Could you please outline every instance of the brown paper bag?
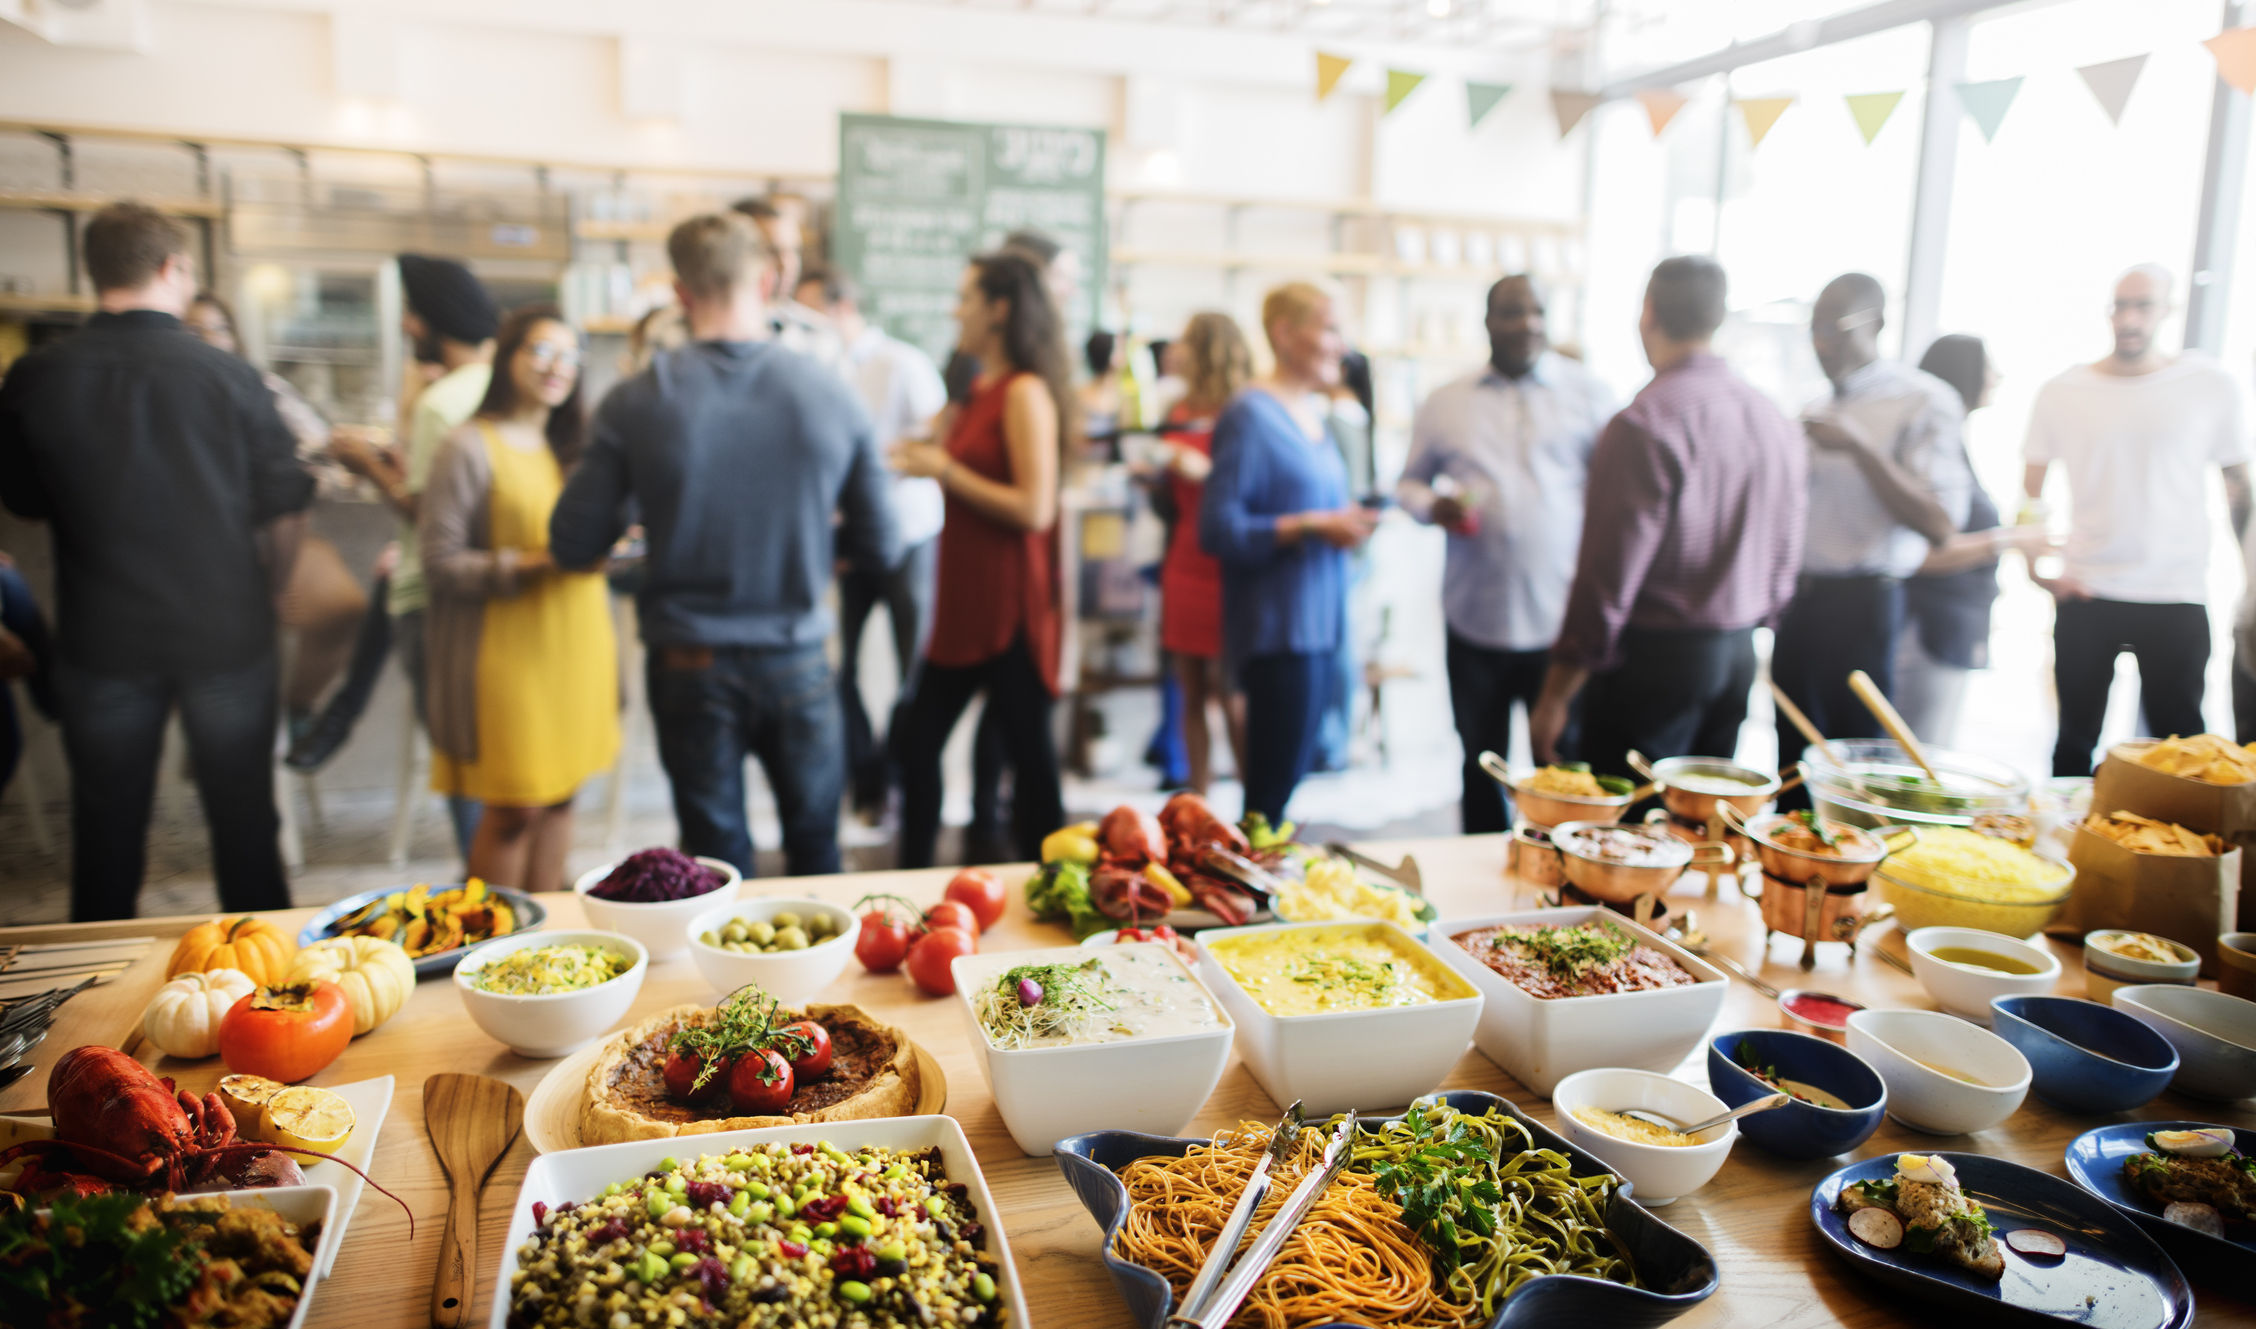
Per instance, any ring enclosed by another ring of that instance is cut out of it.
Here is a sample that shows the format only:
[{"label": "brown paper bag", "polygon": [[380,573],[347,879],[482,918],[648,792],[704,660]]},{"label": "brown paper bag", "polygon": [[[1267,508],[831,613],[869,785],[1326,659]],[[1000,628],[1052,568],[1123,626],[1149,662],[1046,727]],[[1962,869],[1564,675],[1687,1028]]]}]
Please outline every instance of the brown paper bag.
[{"label": "brown paper bag", "polygon": [[[2092,810],[2101,814],[2123,810],[2178,824],[2196,832],[2220,834],[2229,844],[2248,850],[2256,850],[2256,782],[2221,786],[2170,774],[2139,764],[2136,756],[2155,745],[2156,739],[2138,739],[2115,745],[2095,774]],[[2241,908],[2248,911],[2223,930],[2256,930],[2256,851],[2241,854]]]},{"label": "brown paper bag", "polygon": [[2201,956],[2201,975],[2215,977],[2217,964],[2216,945],[2219,933],[2235,930],[2239,911],[2242,850],[2234,848],[2220,857],[2191,857],[2137,853],[2088,829],[2078,828],[2068,856],[2078,873],[2069,905],[2047,932],[2077,936],[2095,929],[2118,928],[2152,933],[2188,945]]}]

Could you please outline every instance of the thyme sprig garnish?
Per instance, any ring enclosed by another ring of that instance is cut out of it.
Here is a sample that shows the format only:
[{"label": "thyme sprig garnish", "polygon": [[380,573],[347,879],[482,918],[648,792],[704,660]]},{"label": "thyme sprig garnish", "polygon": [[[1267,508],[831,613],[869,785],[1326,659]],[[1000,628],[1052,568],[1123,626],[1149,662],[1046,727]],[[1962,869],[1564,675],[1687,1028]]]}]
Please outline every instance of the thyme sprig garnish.
[{"label": "thyme sprig garnish", "polygon": [[[799,1017],[793,1015],[779,1024],[776,1019],[781,1003],[754,983],[734,992],[717,1004],[712,1021],[677,1030],[669,1041],[669,1048],[698,1058],[701,1064],[692,1091],[702,1090],[732,1059],[762,1050],[774,1050],[788,1062],[797,1060],[814,1051],[813,1039],[781,1027]],[[763,1068],[761,1079],[767,1084],[781,1078],[771,1066]]]}]

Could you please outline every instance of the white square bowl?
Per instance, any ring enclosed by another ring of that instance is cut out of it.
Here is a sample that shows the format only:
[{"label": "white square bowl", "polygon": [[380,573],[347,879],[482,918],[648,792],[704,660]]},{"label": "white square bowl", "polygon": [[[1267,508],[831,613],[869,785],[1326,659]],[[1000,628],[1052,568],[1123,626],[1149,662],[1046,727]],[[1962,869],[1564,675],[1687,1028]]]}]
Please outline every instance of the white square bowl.
[{"label": "white square bowl", "polygon": [[1400,1107],[1435,1089],[1463,1054],[1484,1006],[1479,991],[1467,983],[1463,997],[1417,1005],[1279,1017],[1268,1012],[1232,977],[1211,946],[1216,941],[1255,934],[1365,927],[1386,932],[1402,950],[1430,956],[1446,975],[1456,973],[1425,945],[1393,923],[1374,920],[1339,922],[1283,923],[1201,931],[1197,939],[1214,996],[1237,1027],[1236,1045],[1258,1083],[1279,1106],[1299,1100],[1310,1117]]},{"label": "white square bowl", "polygon": [[[1701,1043],[1720,1013],[1729,985],[1723,973],[1622,915],[1601,908],[1584,906],[1440,920],[1429,933],[1431,947],[1458,973],[1467,978],[1486,999],[1473,1040],[1483,1054],[1541,1098],[1549,1098],[1558,1081],[1583,1070],[1610,1067],[1670,1073]],[[1454,940],[1462,932],[1503,925],[1574,926],[1600,916],[1622,931],[1673,959],[1699,980],[1691,986],[1553,999],[1538,998],[1496,973]]]},{"label": "white square bowl", "polygon": [[1203,1107],[1226,1067],[1235,1027],[1220,1003],[1192,969],[1165,943],[1128,943],[1124,948],[1158,953],[1182,972],[1196,994],[1211,1004],[1220,1023],[1216,1029],[1111,1042],[1037,1048],[997,1049],[988,1038],[973,1005],[973,994],[1020,964],[1079,964],[1097,953],[1079,946],[956,957],[953,963],[959,1010],[996,1104],[1014,1141],[1029,1156],[1047,1156],[1059,1140],[1094,1130],[1121,1129],[1166,1136],[1179,1134]]},{"label": "white square bowl", "polygon": [[898,1151],[939,1150],[949,1183],[961,1184],[988,1236],[988,1251],[995,1259],[999,1303],[1008,1310],[1012,1324],[1026,1325],[1031,1318],[1012,1258],[999,1209],[960,1126],[951,1116],[929,1115],[786,1126],[627,1142],[538,1155],[531,1163],[516,1197],[496,1279],[489,1292],[489,1329],[508,1329],[511,1279],[518,1266],[518,1254],[537,1228],[531,1209],[536,1201],[552,1207],[564,1201],[579,1203],[599,1195],[607,1184],[634,1180],[666,1158],[725,1153],[748,1146],[829,1142],[845,1150],[876,1147]]}]

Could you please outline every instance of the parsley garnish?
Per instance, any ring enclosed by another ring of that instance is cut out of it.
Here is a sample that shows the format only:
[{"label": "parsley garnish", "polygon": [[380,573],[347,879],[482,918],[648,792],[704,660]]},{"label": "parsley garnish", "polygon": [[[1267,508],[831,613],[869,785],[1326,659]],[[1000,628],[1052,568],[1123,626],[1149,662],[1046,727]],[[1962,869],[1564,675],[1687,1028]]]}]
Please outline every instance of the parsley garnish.
[{"label": "parsley garnish", "polygon": [[206,1261],[191,1231],[163,1220],[137,1225],[132,1220],[150,1201],[130,1192],[85,1197],[57,1196],[47,1218],[20,1209],[0,1217],[0,1302],[24,1308],[43,1305],[46,1325],[141,1329],[153,1324],[199,1280]]},{"label": "parsley garnish", "polygon": [[[1494,1156],[1461,1121],[1452,1121],[1445,1131],[1401,1156],[1378,1164],[1371,1173],[1381,1194],[1402,1205],[1402,1222],[1424,1240],[1432,1253],[1438,1287],[1461,1265],[1460,1240],[1495,1234],[1495,1207],[1503,1201],[1502,1191],[1485,1175]],[[1403,1120],[1412,1139],[1427,1134],[1424,1108],[1413,1108]]]},{"label": "parsley garnish", "polygon": [[1635,940],[1607,923],[1599,922],[1571,927],[1561,926],[1503,933],[1496,939],[1498,944],[1508,943],[1526,952],[1562,980],[1569,980],[1589,970],[1605,966],[1627,955],[1636,944]]}]

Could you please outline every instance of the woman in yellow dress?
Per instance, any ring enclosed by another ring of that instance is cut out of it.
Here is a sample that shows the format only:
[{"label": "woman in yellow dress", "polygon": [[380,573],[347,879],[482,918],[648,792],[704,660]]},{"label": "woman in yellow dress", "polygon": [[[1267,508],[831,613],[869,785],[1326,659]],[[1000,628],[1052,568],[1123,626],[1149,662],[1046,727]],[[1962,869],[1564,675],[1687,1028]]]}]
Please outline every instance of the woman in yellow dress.
[{"label": "woman in yellow dress", "polygon": [[552,304],[512,312],[498,334],[491,385],[475,417],[444,440],[422,500],[419,537],[431,599],[427,621],[428,700],[433,789],[482,801],[486,808],[469,851],[468,872],[482,879],[531,891],[561,890],[572,828],[572,798],[587,777],[612,765],[620,744],[616,650],[606,584],[600,573],[559,572],[548,555],[549,517],[584,440],[579,338]]}]

